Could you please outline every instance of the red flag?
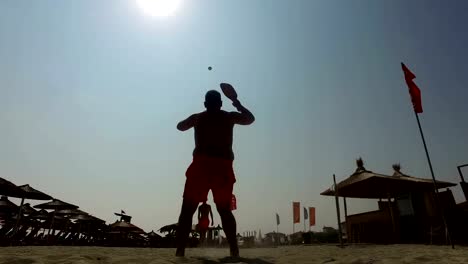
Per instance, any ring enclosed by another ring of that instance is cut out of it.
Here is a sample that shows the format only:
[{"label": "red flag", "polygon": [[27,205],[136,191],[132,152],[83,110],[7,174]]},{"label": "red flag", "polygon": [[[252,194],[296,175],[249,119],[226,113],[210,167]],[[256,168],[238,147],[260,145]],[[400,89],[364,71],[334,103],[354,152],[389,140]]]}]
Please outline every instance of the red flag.
[{"label": "red flag", "polygon": [[407,68],[405,64],[401,63],[405,78],[405,80],[409,89],[409,91],[411,98],[414,110],[417,113],[421,113],[423,112],[422,105],[421,94],[420,90],[417,85],[413,82],[413,80],[416,76]]},{"label": "red flag", "polygon": [[315,207],[309,207],[309,225],[311,226],[315,226]]},{"label": "red flag", "polygon": [[236,210],[237,209],[236,198],[234,194],[232,194],[231,205],[231,211],[234,210]]},{"label": "red flag", "polygon": [[298,202],[293,202],[293,223],[300,223],[300,203]]}]

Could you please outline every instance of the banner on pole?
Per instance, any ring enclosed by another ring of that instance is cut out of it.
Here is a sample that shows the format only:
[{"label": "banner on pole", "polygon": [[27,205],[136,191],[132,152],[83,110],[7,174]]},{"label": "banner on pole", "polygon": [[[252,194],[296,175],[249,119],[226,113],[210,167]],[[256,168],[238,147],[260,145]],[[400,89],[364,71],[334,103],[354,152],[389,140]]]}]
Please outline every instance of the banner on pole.
[{"label": "banner on pole", "polygon": [[300,223],[300,202],[293,202],[293,223]]},{"label": "banner on pole", "polygon": [[315,212],[315,207],[309,207],[309,226],[315,226],[316,221],[315,220],[315,216],[316,210]]}]

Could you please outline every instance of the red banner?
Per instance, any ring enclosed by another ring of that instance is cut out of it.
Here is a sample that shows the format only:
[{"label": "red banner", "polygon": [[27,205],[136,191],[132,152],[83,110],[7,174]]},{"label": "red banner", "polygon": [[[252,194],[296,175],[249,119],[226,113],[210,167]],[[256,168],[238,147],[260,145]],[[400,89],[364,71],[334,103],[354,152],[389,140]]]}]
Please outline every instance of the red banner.
[{"label": "red banner", "polygon": [[300,203],[298,202],[293,202],[293,223],[300,223]]},{"label": "red banner", "polygon": [[315,226],[315,207],[309,207],[309,225],[311,226]]},{"label": "red banner", "polygon": [[408,85],[409,91],[414,109],[415,113],[421,113],[423,112],[422,105],[421,94],[420,90],[413,80],[416,76],[407,68],[405,64],[401,63],[407,85]]}]

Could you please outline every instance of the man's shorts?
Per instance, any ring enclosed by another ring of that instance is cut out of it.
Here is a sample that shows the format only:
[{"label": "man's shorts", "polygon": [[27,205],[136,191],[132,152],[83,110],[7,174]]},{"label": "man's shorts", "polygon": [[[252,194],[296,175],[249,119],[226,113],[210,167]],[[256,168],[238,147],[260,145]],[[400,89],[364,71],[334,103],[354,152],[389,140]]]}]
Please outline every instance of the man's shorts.
[{"label": "man's shorts", "polygon": [[233,186],[236,180],[233,169],[233,161],[225,159],[203,156],[194,156],[193,161],[186,171],[186,180],[183,198],[196,203],[204,202],[207,201],[209,189],[211,190],[216,204],[218,206],[230,208],[232,196]]},{"label": "man's shorts", "polygon": [[198,226],[199,230],[207,230],[209,226],[209,219],[207,218],[203,218],[199,220]]}]

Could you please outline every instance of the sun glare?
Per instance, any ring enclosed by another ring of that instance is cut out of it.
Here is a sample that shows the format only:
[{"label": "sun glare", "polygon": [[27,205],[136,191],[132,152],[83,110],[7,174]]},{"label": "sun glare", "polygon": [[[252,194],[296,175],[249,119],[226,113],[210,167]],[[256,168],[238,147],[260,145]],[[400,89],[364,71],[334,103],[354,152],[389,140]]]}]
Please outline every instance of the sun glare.
[{"label": "sun glare", "polygon": [[173,15],[176,10],[177,10],[181,3],[181,0],[136,0],[137,3],[142,10],[147,14],[151,16],[158,17],[167,17]]}]

